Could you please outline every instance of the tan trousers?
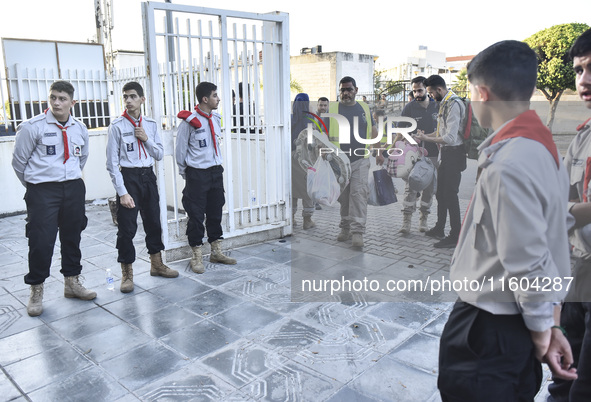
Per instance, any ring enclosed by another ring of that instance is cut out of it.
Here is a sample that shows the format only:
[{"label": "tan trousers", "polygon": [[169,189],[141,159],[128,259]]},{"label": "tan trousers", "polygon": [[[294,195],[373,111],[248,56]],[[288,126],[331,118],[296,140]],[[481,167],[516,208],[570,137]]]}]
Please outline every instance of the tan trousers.
[{"label": "tan trousers", "polygon": [[370,161],[367,157],[356,161],[351,164],[351,179],[349,184],[342,192],[338,200],[341,205],[340,213],[341,217],[340,228],[348,229],[353,233],[365,233],[366,222],[367,218],[367,205],[369,192],[368,181],[368,177],[370,166]]}]

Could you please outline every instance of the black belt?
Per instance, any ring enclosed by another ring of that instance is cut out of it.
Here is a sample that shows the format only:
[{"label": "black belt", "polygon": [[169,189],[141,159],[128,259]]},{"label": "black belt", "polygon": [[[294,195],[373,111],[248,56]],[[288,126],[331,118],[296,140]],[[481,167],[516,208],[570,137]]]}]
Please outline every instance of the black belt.
[{"label": "black belt", "polygon": [[153,172],[153,167],[151,166],[149,167],[140,167],[132,168],[122,167],[119,169],[123,172],[136,174],[143,175]]},{"label": "black belt", "polygon": [[220,170],[223,168],[222,165],[215,165],[208,168],[196,168],[189,166],[188,165],[186,169],[189,169],[199,171],[203,171],[210,170],[214,171],[216,170]]},{"label": "black belt", "polygon": [[464,145],[462,144],[454,146],[442,146],[441,149],[442,151],[447,150],[452,150],[465,149]]}]

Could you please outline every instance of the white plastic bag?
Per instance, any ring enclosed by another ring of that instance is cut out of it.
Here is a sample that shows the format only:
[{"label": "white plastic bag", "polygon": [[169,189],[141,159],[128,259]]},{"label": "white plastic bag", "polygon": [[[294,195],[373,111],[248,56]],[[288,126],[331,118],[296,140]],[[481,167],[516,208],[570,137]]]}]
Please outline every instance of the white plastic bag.
[{"label": "white plastic bag", "polygon": [[325,205],[330,206],[334,205],[340,195],[341,189],[336,177],[328,161],[320,157],[316,161],[313,167],[308,168],[307,175],[307,191],[312,201]]}]

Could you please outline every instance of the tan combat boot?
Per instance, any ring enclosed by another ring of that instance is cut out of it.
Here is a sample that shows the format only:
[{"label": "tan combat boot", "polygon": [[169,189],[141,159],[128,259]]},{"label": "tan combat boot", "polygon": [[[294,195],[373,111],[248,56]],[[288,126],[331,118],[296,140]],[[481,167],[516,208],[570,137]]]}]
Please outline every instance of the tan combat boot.
[{"label": "tan combat boot", "polygon": [[341,231],[337,237],[337,241],[342,242],[346,241],[351,238],[351,234],[349,229],[342,228]]},{"label": "tan combat boot", "polygon": [[412,214],[406,213],[404,213],[403,216],[403,221],[401,229],[400,228],[399,233],[407,234],[410,233],[411,227],[411,222]]},{"label": "tan combat boot", "polygon": [[223,255],[221,249],[222,240],[219,239],[211,243],[211,247],[210,262],[217,262],[225,264],[233,265],[237,263],[236,259]]},{"label": "tan combat boot", "polygon": [[151,267],[150,272],[150,276],[161,276],[167,278],[174,278],[179,276],[179,272],[175,270],[171,269],[164,264],[162,260],[161,252],[159,252],[154,254],[150,254]]},{"label": "tan combat boot", "polygon": [[91,300],[96,298],[96,292],[86,289],[82,284],[80,280],[80,275],[64,277],[65,280],[64,295],[67,298],[78,298],[82,300]]},{"label": "tan combat boot", "polygon": [[122,275],[121,280],[120,291],[123,293],[128,293],[134,291],[133,275],[133,271],[132,264],[121,263]]},{"label": "tan combat boot", "polygon": [[364,247],[363,236],[361,233],[353,233],[352,238],[352,247]]},{"label": "tan combat boot", "polygon": [[205,267],[202,260],[202,246],[201,245],[197,246],[191,247],[193,255],[190,261],[190,264],[192,271],[198,274],[201,274],[205,272]]},{"label": "tan combat boot", "polygon": [[419,227],[419,231],[421,232],[425,232],[428,230],[428,226],[427,222],[428,214],[425,214],[421,212],[420,214]]},{"label": "tan combat boot", "polygon": [[34,317],[41,315],[43,311],[42,301],[43,297],[44,287],[44,283],[36,285],[31,285],[30,291],[30,298],[27,307],[27,312],[29,316]]},{"label": "tan combat boot", "polygon": [[312,221],[311,216],[304,216],[303,221],[303,229],[306,230],[312,228],[313,228],[316,226],[314,222]]}]

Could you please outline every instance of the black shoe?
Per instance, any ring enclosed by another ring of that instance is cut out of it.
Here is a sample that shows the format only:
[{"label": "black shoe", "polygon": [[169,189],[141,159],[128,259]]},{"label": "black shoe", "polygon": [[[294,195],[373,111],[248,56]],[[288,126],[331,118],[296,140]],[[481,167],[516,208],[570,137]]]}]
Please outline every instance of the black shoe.
[{"label": "black shoe", "polygon": [[448,236],[436,243],[434,245],[435,248],[455,248],[457,244],[459,238],[455,237]]},{"label": "black shoe", "polygon": [[435,238],[440,240],[445,238],[445,235],[443,230],[440,230],[436,227],[434,227],[426,232],[425,231],[425,235],[430,237]]},{"label": "black shoe", "polygon": [[322,208],[320,204],[318,203],[315,204],[315,209],[318,210],[322,210]]}]

